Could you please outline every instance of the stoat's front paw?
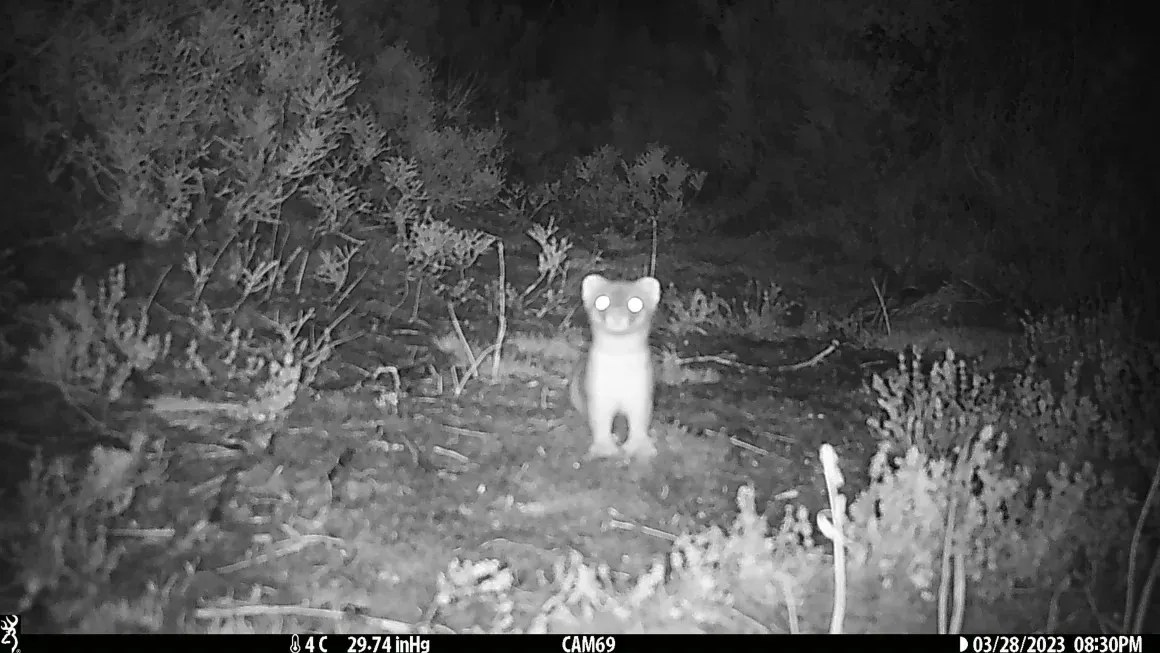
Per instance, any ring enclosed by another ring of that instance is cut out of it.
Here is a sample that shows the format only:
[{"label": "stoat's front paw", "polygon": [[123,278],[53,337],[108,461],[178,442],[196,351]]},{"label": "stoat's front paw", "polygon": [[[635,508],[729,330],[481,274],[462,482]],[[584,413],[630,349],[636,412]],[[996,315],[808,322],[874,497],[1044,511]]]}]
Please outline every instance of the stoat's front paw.
[{"label": "stoat's front paw", "polygon": [[650,460],[657,455],[657,449],[650,439],[646,438],[641,438],[637,440],[630,440],[625,443],[624,450],[625,454],[630,458],[640,461],[645,461]]},{"label": "stoat's front paw", "polygon": [[619,449],[614,441],[606,440],[599,440],[593,442],[586,455],[590,458],[607,458],[615,456],[619,453]]}]

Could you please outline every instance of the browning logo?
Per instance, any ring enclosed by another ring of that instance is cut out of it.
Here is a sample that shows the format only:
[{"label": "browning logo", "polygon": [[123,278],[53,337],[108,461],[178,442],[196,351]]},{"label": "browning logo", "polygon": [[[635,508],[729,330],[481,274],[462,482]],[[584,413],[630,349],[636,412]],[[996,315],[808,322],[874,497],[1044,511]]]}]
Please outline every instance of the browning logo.
[{"label": "browning logo", "polygon": [[[15,615],[0,615],[0,649],[0,653],[20,653],[19,642],[19,616]],[[6,646],[7,650],[3,650]]]}]

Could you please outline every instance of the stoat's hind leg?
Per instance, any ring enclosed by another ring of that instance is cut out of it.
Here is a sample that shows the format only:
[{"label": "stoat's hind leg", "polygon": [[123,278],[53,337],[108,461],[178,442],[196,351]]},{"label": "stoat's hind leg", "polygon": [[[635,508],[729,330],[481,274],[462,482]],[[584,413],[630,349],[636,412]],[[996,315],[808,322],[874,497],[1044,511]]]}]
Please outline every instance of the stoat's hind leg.
[{"label": "stoat's hind leg", "polygon": [[618,455],[619,449],[616,443],[612,428],[616,410],[616,404],[604,397],[594,396],[590,393],[587,399],[587,410],[590,429],[593,440],[587,455],[592,458],[600,458]]},{"label": "stoat's hind leg", "polygon": [[628,435],[624,447],[625,454],[631,458],[639,460],[647,460],[653,458],[657,452],[656,448],[649,436],[648,429],[651,419],[651,409],[650,402],[646,402],[641,406],[631,410],[627,416],[628,426]]}]

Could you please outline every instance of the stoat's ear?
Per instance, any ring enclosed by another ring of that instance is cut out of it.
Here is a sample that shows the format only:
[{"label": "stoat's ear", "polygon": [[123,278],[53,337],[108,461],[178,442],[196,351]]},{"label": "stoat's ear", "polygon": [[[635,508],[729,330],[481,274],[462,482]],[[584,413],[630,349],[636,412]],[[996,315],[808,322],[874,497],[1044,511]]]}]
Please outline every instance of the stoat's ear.
[{"label": "stoat's ear", "polygon": [[587,305],[591,305],[599,294],[603,291],[608,282],[606,278],[598,274],[590,274],[582,280],[582,300]]},{"label": "stoat's ear", "polygon": [[642,298],[646,303],[650,310],[655,309],[659,303],[661,290],[658,280],[652,277],[642,277],[635,282],[635,285]]}]

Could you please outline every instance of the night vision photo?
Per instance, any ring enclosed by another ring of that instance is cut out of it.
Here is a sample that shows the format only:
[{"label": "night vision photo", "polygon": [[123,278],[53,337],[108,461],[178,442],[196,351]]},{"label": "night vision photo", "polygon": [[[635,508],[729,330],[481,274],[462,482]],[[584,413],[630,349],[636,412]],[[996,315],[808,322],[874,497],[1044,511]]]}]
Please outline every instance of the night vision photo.
[{"label": "night vision photo", "polygon": [[[931,0],[49,0],[3,4],[0,176],[9,188],[0,251],[0,653],[31,653],[67,643],[55,634],[113,634],[170,653],[199,640],[155,635],[265,635],[219,646],[307,653],[435,653],[484,633],[503,636],[495,646],[574,653],[620,653],[671,646],[676,635],[901,634],[930,650],[997,641],[1059,645],[1061,653],[1143,653],[1160,623],[1160,306],[1157,43],[1146,3]],[[717,642],[771,651],[768,637]]]}]

